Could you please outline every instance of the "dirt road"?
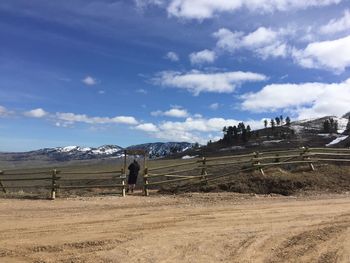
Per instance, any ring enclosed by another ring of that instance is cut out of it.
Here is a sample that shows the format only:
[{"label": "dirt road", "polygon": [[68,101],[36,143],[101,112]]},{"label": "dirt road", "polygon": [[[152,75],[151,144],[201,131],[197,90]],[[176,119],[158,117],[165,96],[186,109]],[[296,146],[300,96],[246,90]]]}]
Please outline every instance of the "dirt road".
[{"label": "dirt road", "polygon": [[0,262],[159,262],[350,262],[350,195],[322,196],[304,198],[251,196],[226,193],[194,194],[175,197],[169,196],[156,196],[145,198],[140,196],[66,199],[59,199],[55,201],[0,199]]}]

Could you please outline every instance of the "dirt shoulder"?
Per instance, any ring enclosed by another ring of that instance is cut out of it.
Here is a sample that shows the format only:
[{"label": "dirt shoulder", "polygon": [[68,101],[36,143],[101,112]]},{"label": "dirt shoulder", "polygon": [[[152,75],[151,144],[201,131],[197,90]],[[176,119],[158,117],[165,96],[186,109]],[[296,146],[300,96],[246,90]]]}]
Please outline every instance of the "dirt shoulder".
[{"label": "dirt shoulder", "polygon": [[260,196],[229,193],[193,193],[176,196],[169,196],[154,195],[148,198],[140,196],[91,198],[59,199],[55,201],[33,200],[0,199],[0,262],[218,262],[350,262],[350,195],[316,195],[300,197]]}]

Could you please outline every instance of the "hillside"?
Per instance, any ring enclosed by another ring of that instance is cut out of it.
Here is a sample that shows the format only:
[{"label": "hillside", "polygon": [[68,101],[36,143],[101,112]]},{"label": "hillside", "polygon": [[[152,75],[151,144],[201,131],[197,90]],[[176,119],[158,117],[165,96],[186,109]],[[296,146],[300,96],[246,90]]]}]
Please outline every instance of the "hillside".
[{"label": "hillside", "polygon": [[[176,157],[183,157],[187,158],[191,156],[218,156],[230,154],[278,149],[284,149],[300,147],[350,147],[349,126],[350,126],[348,114],[340,118],[332,116],[291,122],[289,126],[285,125],[277,126],[273,128],[269,127],[257,130],[251,132],[249,139],[246,142],[241,139],[233,140],[230,142],[224,141],[223,139],[216,142],[208,143],[209,144],[198,149],[190,149],[183,153],[176,155]],[[330,119],[333,118],[338,124],[337,132],[329,133],[325,132],[323,126],[325,121]]]}]

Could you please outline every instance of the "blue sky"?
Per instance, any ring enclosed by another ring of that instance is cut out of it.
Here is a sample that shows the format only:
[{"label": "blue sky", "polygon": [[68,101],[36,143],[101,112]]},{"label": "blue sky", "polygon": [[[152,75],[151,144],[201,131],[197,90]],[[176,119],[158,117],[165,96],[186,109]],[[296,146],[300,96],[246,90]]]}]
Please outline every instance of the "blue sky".
[{"label": "blue sky", "polygon": [[223,126],[245,121],[255,128],[262,127],[262,119],[282,114],[295,120],[330,115],[340,116],[350,110],[350,0],[314,0],[310,1],[270,0],[224,0],[218,1],[196,0],[89,0],[58,1],[36,0],[5,0],[0,2],[0,151],[17,151],[69,145],[96,146],[104,144],[117,144],[122,146],[155,141],[186,141],[203,143],[219,138]]}]

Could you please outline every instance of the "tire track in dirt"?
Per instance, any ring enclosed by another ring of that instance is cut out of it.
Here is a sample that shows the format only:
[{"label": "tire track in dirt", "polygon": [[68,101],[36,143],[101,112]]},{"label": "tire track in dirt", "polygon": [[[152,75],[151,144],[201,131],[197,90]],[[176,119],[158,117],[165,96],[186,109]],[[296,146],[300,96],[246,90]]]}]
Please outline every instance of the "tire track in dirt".
[{"label": "tire track in dirt", "polygon": [[[83,210],[79,211],[78,200],[58,201],[51,204],[61,212],[51,213],[54,209],[39,201],[31,202],[17,202],[13,200],[15,208],[20,211],[21,206],[26,206],[26,211],[11,216],[5,215],[0,222],[0,262],[29,262],[42,263],[61,262],[66,263],[79,262],[241,262],[349,262],[350,245],[350,200],[348,196],[332,200],[303,200],[276,198],[272,199],[254,198],[243,202],[233,201],[229,198],[212,202],[208,199],[185,199],[170,197],[153,197],[149,199],[139,198],[119,200],[125,204],[115,204],[108,199],[82,200]],[[5,212],[8,206],[2,207],[0,199],[0,211]],[[45,206],[50,212],[45,214]],[[212,198],[217,197],[213,193]]]},{"label": "tire track in dirt", "polygon": [[325,223],[314,226],[309,230],[303,231],[295,235],[286,238],[274,251],[271,258],[266,259],[265,262],[277,263],[280,262],[337,262],[338,255],[341,251],[340,250],[341,244],[338,240],[343,238],[347,230],[350,226],[350,219],[349,215],[343,215],[338,218],[342,218],[342,220],[338,220]]}]

